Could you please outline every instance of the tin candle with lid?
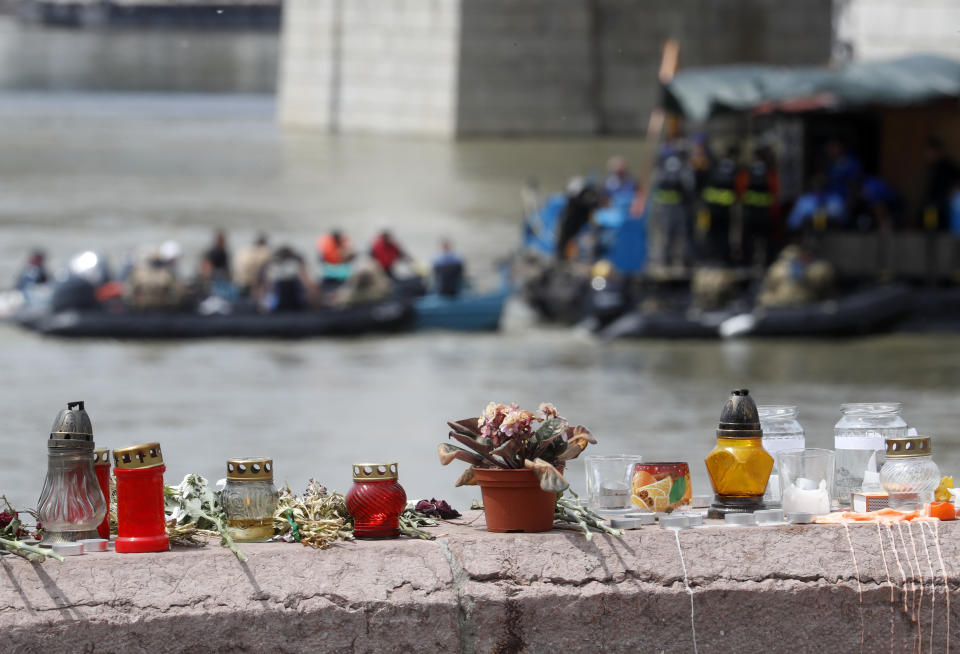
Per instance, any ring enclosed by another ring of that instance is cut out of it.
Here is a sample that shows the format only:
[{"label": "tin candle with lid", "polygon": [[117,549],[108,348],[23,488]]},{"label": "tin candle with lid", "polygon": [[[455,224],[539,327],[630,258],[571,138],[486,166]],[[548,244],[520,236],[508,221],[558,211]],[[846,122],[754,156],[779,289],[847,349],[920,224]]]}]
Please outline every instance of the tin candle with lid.
[{"label": "tin candle with lid", "polygon": [[273,536],[273,519],[276,509],[279,495],[274,483],[273,463],[272,459],[262,457],[233,458],[227,461],[227,476],[226,485],[221,494],[221,503],[227,518],[228,529],[232,538],[239,542],[266,542]]},{"label": "tin candle with lid", "polygon": [[164,506],[164,490],[163,475],[165,468],[159,443],[155,442],[115,449],[113,453],[117,488],[117,506],[118,536],[115,543],[115,550],[119,553],[139,553],[165,551],[169,549],[169,540],[166,533]]},{"label": "tin candle with lid", "polygon": [[354,520],[354,533],[356,538],[393,538],[399,536],[399,517],[406,507],[406,493],[398,481],[397,463],[361,463],[353,465],[353,475],[354,483],[345,498],[347,508]]},{"label": "tin candle with lid", "polygon": [[913,437],[886,439],[886,460],[880,472],[880,483],[888,494],[890,508],[905,511],[912,511],[922,508],[924,504],[931,501],[940,479],[939,468],[932,459],[932,446],[930,437],[917,436]]}]

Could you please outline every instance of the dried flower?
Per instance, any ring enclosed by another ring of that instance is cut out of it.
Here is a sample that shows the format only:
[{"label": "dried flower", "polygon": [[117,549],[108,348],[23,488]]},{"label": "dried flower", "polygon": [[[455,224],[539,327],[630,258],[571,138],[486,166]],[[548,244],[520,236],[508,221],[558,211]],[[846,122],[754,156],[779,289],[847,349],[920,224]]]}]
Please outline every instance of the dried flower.
[{"label": "dried flower", "polygon": [[416,512],[430,517],[448,520],[461,517],[461,514],[450,506],[446,501],[433,499],[429,500],[424,499],[417,503],[415,508]]},{"label": "dried flower", "polygon": [[0,512],[0,528],[6,527],[16,518],[16,514],[12,513],[8,511]]}]

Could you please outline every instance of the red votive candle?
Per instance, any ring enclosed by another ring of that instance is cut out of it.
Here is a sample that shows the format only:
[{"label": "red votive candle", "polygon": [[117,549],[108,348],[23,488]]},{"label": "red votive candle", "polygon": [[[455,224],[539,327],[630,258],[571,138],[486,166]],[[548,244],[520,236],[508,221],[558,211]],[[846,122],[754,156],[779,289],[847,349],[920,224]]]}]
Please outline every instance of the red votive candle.
[{"label": "red votive candle", "polygon": [[353,475],[354,483],[345,498],[347,508],[354,521],[354,537],[359,538],[393,538],[399,536],[399,517],[406,507],[406,493],[398,482],[397,463],[362,463],[353,465]]},{"label": "red votive candle", "polygon": [[139,553],[165,551],[169,549],[169,540],[166,534],[164,507],[164,492],[163,475],[165,468],[159,443],[150,443],[113,450],[117,489],[117,504],[118,536],[115,543],[115,550],[119,553]]},{"label": "red votive candle", "polygon": [[110,540],[110,486],[109,482],[110,472],[110,453],[108,449],[103,448],[94,450],[94,467],[98,482],[107,507],[107,511],[103,520],[97,528],[97,531],[100,538]]}]

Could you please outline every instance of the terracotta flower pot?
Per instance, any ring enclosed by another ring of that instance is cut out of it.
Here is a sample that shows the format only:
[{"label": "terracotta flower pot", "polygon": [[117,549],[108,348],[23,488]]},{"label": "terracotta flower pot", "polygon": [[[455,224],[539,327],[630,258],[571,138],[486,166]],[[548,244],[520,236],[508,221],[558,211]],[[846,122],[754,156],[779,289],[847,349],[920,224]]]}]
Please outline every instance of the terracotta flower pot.
[{"label": "terracotta flower pot", "polygon": [[531,471],[526,469],[498,469],[474,468],[475,477],[481,488],[488,532],[540,532],[549,531],[553,524],[557,494],[541,490],[538,477]]}]

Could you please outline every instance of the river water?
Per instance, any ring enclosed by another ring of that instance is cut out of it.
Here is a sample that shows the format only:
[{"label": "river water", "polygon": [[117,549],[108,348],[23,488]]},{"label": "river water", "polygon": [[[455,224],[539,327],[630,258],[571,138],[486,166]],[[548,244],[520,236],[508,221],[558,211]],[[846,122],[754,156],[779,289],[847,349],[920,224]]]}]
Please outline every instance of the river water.
[{"label": "river water", "polygon": [[[513,303],[503,333],[486,335],[435,333],[341,340],[274,342],[232,340],[156,343],[51,340],[0,324],[0,490],[18,505],[34,504],[45,472],[45,441],[51,420],[67,401],[84,399],[93,420],[98,445],[111,447],[156,440],[162,443],[170,483],[193,471],[220,479],[228,456],[273,456],[278,480],[301,488],[310,476],[344,492],[349,486],[352,461],[396,460],[409,497],[445,497],[463,509],[478,492],[451,487],[461,470],[440,467],[434,449],[446,435],[445,420],[476,415],[490,399],[533,407],[552,400],[570,420],[588,425],[599,439],[596,453],[637,452],[649,460],[689,460],[696,494],[710,492],[702,460],[712,447],[719,411],[731,388],[747,386],[761,403],[798,403],[810,445],[830,447],[841,401],[903,400],[906,420],[934,438],[936,457],[944,472],[960,471],[960,441],[955,430],[960,380],[960,338],[952,336],[891,336],[845,341],[678,342],[659,341],[600,344],[575,331],[536,326],[522,305]],[[547,188],[559,188],[570,174],[599,168],[613,152],[644,162],[650,152],[636,141],[597,140],[456,142],[283,132],[275,125],[272,96],[11,90],[0,96],[0,280],[10,280],[28,248],[42,244],[56,263],[83,248],[96,248],[116,262],[139,246],[174,237],[186,247],[183,272],[190,272],[213,227],[227,228],[233,248],[247,242],[258,228],[307,252],[320,232],[339,225],[362,244],[382,225],[390,225],[416,257],[429,258],[440,235],[450,235],[466,254],[471,271],[484,283],[492,283],[494,262],[515,247],[519,233],[519,185],[533,175]],[[583,490],[583,468],[578,460],[567,474],[578,490]]]}]

